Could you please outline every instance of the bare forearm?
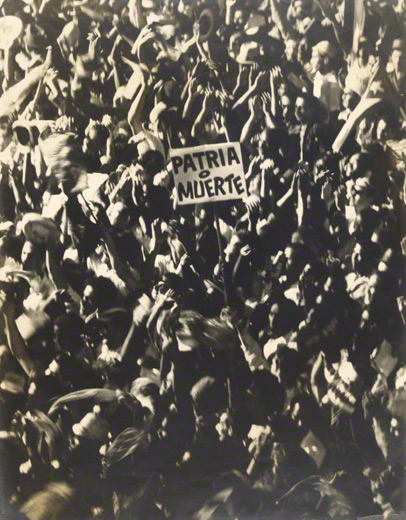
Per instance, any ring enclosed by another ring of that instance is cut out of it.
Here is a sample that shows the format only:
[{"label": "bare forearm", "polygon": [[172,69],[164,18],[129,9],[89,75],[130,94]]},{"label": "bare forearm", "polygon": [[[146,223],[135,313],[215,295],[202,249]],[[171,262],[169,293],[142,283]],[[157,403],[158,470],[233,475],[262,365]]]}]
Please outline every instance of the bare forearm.
[{"label": "bare forearm", "polygon": [[7,339],[10,350],[25,372],[29,376],[34,376],[37,372],[37,368],[35,363],[28,352],[24,341],[17,326],[13,316],[8,314],[4,316],[5,320],[5,326]]},{"label": "bare forearm", "polygon": [[128,121],[135,135],[143,130],[142,125],[142,121],[146,119],[146,115],[143,110],[147,96],[147,90],[144,85],[140,90],[133,103],[130,109],[128,117]]},{"label": "bare forearm", "polygon": [[12,53],[12,49],[8,49],[5,51],[4,70],[4,74],[6,82],[6,87],[9,88],[14,84],[14,57]]},{"label": "bare forearm", "polygon": [[61,267],[60,258],[58,258],[56,250],[52,247],[48,247],[46,254],[46,263],[50,278],[56,289],[68,289],[69,285],[64,275]]},{"label": "bare forearm", "polygon": [[9,115],[17,109],[26,98],[35,85],[43,78],[47,71],[49,66],[49,65],[45,63],[30,71],[25,78],[6,91],[0,98],[0,117],[4,117]]},{"label": "bare forearm", "polygon": [[130,0],[129,5],[129,17],[131,22],[136,28],[141,29],[146,25],[146,20],[142,8],[140,0]]}]

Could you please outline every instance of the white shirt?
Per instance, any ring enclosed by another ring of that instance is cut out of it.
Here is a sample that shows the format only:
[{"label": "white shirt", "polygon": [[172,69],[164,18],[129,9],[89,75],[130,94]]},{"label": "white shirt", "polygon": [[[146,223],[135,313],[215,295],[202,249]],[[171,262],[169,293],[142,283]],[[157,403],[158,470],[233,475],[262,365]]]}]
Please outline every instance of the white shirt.
[{"label": "white shirt", "polygon": [[323,75],[318,71],[315,76],[314,81],[313,95],[320,100],[320,101],[330,112],[339,110],[341,101],[342,91],[337,79],[336,75],[332,72]]}]

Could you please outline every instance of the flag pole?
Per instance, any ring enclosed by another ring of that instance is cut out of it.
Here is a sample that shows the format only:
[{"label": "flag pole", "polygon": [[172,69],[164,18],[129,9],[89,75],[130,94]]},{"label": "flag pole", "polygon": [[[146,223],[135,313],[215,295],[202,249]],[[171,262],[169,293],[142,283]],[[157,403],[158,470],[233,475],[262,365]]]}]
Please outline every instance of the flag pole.
[{"label": "flag pole", "polygon": [[216,232],[219,252],[220,269],[222,273],[223,277],[224,298],[226,306],[229,306],[229,301],[226,281],[224,275],[223,268],[225,261],[223,248],[222,248],[220,228],[219,220],[216,206],[217,205],[213,204],[213,208],[215,223]]}]

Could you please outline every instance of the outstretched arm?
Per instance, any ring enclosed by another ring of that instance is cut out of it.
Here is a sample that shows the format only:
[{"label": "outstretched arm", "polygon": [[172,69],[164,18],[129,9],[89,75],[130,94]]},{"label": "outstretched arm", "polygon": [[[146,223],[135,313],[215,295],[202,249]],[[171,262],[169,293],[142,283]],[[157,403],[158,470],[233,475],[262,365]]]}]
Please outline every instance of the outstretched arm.
[{"label": "outstretched arm", "polygon": [[9,296],[6,295],[5,291],[0,290],[0,310],[4,316],[6,336],[10,350],[25,372],[29,377],[33,377],[39,373],[39,368],[30,355],[28,351],[24,340],[22,337],[15,320],[15,309],[14,304]]},{"label": "outstretched arm", "polygon": [[102,234],[110,261],[113,268],[117,273],[117,274],[124,282],[129,290],[132,291],[140,287],[141,283],[136,280],[133,275],[127,264],[123,260],[118,252],[116,245],[113,238],[110,233],[106,230],[102,230]]},{"label": "outstretched arm", "polygon": [[28,73],[26,77],[5,92],[0,99],[0,117],[10,116],[15,110],[17,110],[29,94],[34,86],[42,79],[43,79],[51,64],[52,58],[52,49],[49,47],[47,56],[44,63],[38,66]]}]

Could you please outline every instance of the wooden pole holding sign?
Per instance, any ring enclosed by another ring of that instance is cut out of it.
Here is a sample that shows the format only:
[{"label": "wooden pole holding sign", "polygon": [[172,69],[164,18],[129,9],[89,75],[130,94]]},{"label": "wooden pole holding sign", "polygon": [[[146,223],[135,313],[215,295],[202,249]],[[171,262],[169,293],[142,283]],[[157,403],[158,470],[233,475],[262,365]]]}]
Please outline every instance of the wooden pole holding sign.
[{"label": "wooden pole holding sign", "polygon": [[[176,194],[179,205],[210,203],[239,199],[247,197],[247,191],[240,143],[229,142],[220,144],[207,145],[178,149],[171,149],[170,154],[172,163]],[[224,253],[222,248],[219,221],[216,205],[213,203],[213,208],[219,252],[220,265],[224,265]],[[224,295],[226,306],[230,305],[225,280],[224,281]]]},{"label": "wooden pole holding sign", "polygon": [[221,270],[223,278],[224,299],[227,307],[229,306],[229,300],[228,296],[227,285],[223,268],[225,262],[224,253],[221,242],[221,238],[220,227],[217,209],[215,205],[213,205],[213,209],[215,222],[216,233],[217,237],[219,252],[219,258]]}]

